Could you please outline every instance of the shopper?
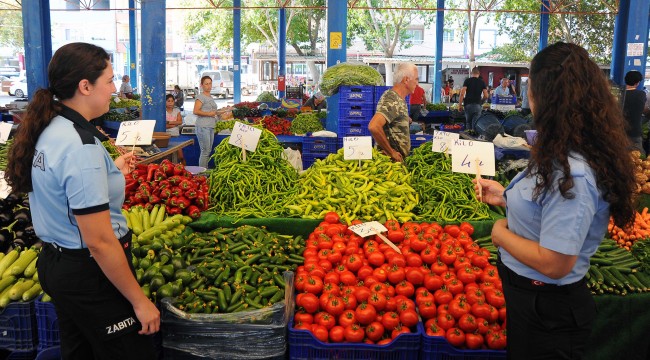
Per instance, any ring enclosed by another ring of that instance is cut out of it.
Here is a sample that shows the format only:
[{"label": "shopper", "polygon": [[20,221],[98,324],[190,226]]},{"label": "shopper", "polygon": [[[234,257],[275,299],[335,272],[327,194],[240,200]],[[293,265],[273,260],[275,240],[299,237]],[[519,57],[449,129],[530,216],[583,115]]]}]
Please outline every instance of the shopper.
[{"label": "shopper", "polygon": [[411,121],[408,112],[408,108],[405,100],[406,96],[413,93],[418,83],[418,69],[413,63],[400,63],[397,67],[393,75],[394,81],[394,86],[390,89],[384,92],[377,105],[376,113],[371,119],[369,123],[368,128],[372,136],[381,150],[394,161],[402,162],[410,152],[410,130],[409,126]]},{"label": "shopper", "polygon": [[[180,136],[180,125],[182,125],[182,117],[179,109],[174,106],[175,103],[173,94],[166,94],[166,107],[165,111],[166,121],[166,129],[168,133],[172,136]],[[179,163],[184,165],[186,164],[183,153],[183,149],[177,149],[177,156]]]},{"label": "shopper", "polygon": [[199,166],[208,168],[209,157],[212,151],[212,146],[214,138],[214,130],[216,123],[217,105],[211,95],[212,83],[212,78],[206,75],[201,78],[201,91],[196,97],[193,112],[198,117],[195,124],[197,137],[200,149]]},{"label": "shopper", "polygon": [[133,169],[132,152],[113,160],[100,142],[107,139],[88,121],[107,112],[115,89],[110,58],[104,49],[91,44],[71,43],[58,48],[48,67],[49,88],[37,90],[17,131],[10,153],[5,178],[14,191],[29,193],[30,207],[35,232],[44,243],[38,262],[38,274],[43,290],[51,296],[57,313],[63,359],[153,359],[153,343],[148,335],[157,332],[160,326],[160,314],[156,307],[144,294],[136,280],[131,262],[131,234],[121,210],[124,200],[125,176]]},{"label": "shopper", "polygon": [[125,98],[132,99],[133,97],[133,91],[132,87],[130,83],[130,79],[129,75],[124,75],[122,78],[122,83],[120,87],[119,96],[121,98]]},{"label": "shopper", "polygon": [[485,82],[479,78],[480,74],[479,68],[474,68],[471,73],[471,77],[465,79],[460,93],[459,104],[459,110],[465,110],[466,124],[465,129],[472,130],[476,121],[481,114],[483,101],[488,99],[488,93]]},{"label": "shopper", "polygon": [[410,105],[409,116],[413,122],[418,122],[421,112],[426,106],[426,102],[424,89],[417,84],[415,90],[410,96],[409,101]]},{"label": "shopper", "polygon": [[624,80],[626,84],[626,90],[623,95],[624,96],[623,107],[623,114],[627,124],[626,129],[628,138],[630,139],[632,149],[640,151],[643,156],[645,156],[645,151],[643,147],[642,118],[646,100],[646,93],[642,90],[638,90],[639,85],[643,79],[643,75],[638,71],[633,70],[626,73]]},{"label": "shopper", "polygon": [[505,77],[501,79],[500,84],[495,90],[495,95],[498,96],[507,96],[511,95],[510,81],[509,79]]},{"label": "shopper", "polygon": [[634,220],[633,193],[635,189],[632,158],[628,156],[629,146],[620,109],[601,70],[584,49],[576,45],[559,42],[540,51],[531,61],[528,95],[537,130],[537,140],[533,146],[528,169],[516,175],[506,190],[496,181],[481,179],[483,203],[507,207],[507,218],[495,221],[491,234],[493,243],[499,250],[498,268],[507,304],[507,356],[511,359],[582,359],[596,313],[595,304],[584,278],[590,266],[590,260],[604,236],[611,215],[616,225],[623,227]]},{"label": "shopper", "polygon": [[528,81],[526,80],[527,81],[522,81],[520,86],[521,92],[521,115],[524,116],[528,116],[531,112],[529,104],[527,92],[528,92]]},{"label": "shopper", "polygon": [[309,107],[316,111],[327,109],[327,103],[325,97],[321,92],[317,92],[306,101],[304,105],[305,107]]},{"label": "shopper", "polygon": [[172,94],[174,98],[175,106],[181,111],[183,111],[184,99],[185,95],[178,85],[175,85]]}]

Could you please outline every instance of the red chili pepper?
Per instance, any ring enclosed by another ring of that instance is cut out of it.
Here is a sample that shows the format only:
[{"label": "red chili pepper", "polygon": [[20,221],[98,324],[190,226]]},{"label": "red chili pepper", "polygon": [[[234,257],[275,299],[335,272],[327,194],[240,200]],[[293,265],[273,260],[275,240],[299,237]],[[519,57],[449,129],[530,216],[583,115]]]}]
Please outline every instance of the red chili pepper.
[{"label": "red chili pepper", "polygon": [[201,214],[201,210],[196,206],[194,205],[192,205],[187,208],[187,215],[194,219],[198,219],[199,218]]},{"label": "red chili pepper", "polygon": [[167,178],[167,176],[163,170],[159,168],[159,169],[156,170],[154,174],[154,181],[158,181],[156,182],[162,181]]},{"label": "red chili pepper", "polygon": [[169,205],[171,205],[173,207],[177,207],[179,205],[178,198],[177,196],[171,196],[173,197],[169,198]]},{"label": "red chili pepper", "polygon": [[178,205],[179,208],[183,209],[188,208],[191,204],[190,200],[185,197],[181,195],[177,197]]},{"label": "red chili pepper", "polygon": [[180,188],[176,187],[173,187],[170,189],[173,196],[179,196],[183,194],[183,192]]},{"label": "red chili pepper", "polygon": [[174,185],[174,186],[179,184],[183,179],[181,176],[176,175],[174,176],[170,177],[166,180],[168,180],[170,184]]},{"label": "red chili pepper", "polygon": [[125,193],[129,193],[130,192],[135,191],[138,186],[139,183],[135,180],[130,180],[126,183],[125,188]]},{"label": "red chili pepper", "polygon": [[170,189],[168,188],[164,188],[166,189],[162,189],[159,196],[163,199],[169,199],[172,195],[172,193]]},{"label": "red chili pepper", "polygon": [[172,206],[173,207],[168,207],[166,210],[169,215],[174,215],[183,213],[182,212],[182,210],[180,208]]},{"label": "red chili pepper", "polygon": [[153,208],[153,204],[150,203],[146,203],[144,206],[145,209],[150,212]]},{"label": "red chili pepper", "polygon": [[158,188],[161,190],[166,189],[172,186],[170,184],[168,180],[163,180],[158,183]]},{"label": "red chili pepper", "polygon": [[161,198],[159,196],[155,195],[151,195],[149,198],[149,202],[153,204],[157,204],[161,202]]},{"label": "red chili pepper", "polygon": [[197,198],[198,195],[196,190],[194,189],[188,189],[184,194],[184,196],[191,200]]},{"label": "red chili pepper", "polygon": [[183,176],[185,175],[185,167],[181,164],[176,164],[174,167],[174,175],[178,175]]},{"label": "red chili pepper", "polygon": [[184,190],[189,190],[189,189],[194,187],[192,183],[189,179],[184,179],[179,183],[178,187]]},{"label": "red chili pepper", "polygon": [[147,175],[146,179],[147,181],[151,181],[153,179],[154,173],[158,168],[160,166],[157,164],[149,164],[147,167]]},{"label": "red chili pepper", "polygon": [[167,159],[166,159],[161,162],[160,166],[163,170],[167,176],[172,176],[174,172],[174,164],[170,161]]}]

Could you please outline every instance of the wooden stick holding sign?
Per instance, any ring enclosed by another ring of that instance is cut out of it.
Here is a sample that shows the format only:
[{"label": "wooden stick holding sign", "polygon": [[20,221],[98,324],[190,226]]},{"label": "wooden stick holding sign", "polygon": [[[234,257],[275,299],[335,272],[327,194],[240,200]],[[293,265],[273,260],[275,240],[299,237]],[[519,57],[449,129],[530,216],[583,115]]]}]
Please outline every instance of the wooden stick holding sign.
[{"label": "wooden stick holding sign", "polygon": [[401,254],[400,249],[391,241],[381,234],[382,231],[386,231],[388,230],[385,226],[380,223],[375,221],[368,222],[350,226],[348,229],[352,231],[358,235],[362,237],[373,235],[377,236],[394,250]]},{"label": "wooden stick holding sign", "polygon": [[373,229],[376,233],[376,237],[377,236],[399,254],[402,254],[401,250],[391,241],[383,235],[381,233],[379,230],[373,228]]},{"label": "wooden stick holding sign", "polygon": [[482,201],[482,186],[480,182],[481,177],[480,172],[480,167],[479,165],[480,161],[477,157],[475,160],[476,172],[476,182],[478,190],[478,195],[477,199],[479,202]]}]

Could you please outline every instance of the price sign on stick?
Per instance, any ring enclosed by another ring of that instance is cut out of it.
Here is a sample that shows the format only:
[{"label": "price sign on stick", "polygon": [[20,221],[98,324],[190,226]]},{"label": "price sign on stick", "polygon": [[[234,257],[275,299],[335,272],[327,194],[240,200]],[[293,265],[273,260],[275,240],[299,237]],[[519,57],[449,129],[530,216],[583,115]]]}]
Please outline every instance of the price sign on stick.
[{"label": "price sign on stick", "polygon": [[5,143],[6,143],[9,137],[13,125],[9,123],[5,122],[0,122],[0,143],[4,144]]},{"label": "price sign on stick", "polygon": [[13,190],[9,187],[4,178],[4,171],[0,171],[0,198],[5,199],[12,191]]},{"label": "price sign on stick", "polygon": [[119,146],[136,145],[151,145],[153,133],[156,121],[154,120],[138,120],[136,121],[126,121],[122,122],[118,131],[115,144]]},{"label": "price sign on stick", "polygon": [[401,250],[392,242],[380,233],[388,230],[380,223],[376,221],[372,221],[368,222],[351,226],[348,228],[353,232],[362,237],[373,235],[377,236],[397,252],[401,254]]},{"label": "price sign on stick", "polygon": [[229,144],[255,153],[262,132],[261,130],[245,124],[236,121],[229,140]]},{"label": "price sign on stick", "polygon": [[452,171],[461,173],[476,174],[487,176],[495,176],[495,168],[494,145],[490,142],[475,141],[459,139],[453,142]]},{"label": "price sign on stick", "polygon": [[452,146],[454,141],[459,139],[459,134],[450,132],[438,131],[434,131],[432,146],[432,151],[435,152],[448,153],[452,153]]},{"label": "price sign on stick", "polygon": [[360,136],[358,137],[343,137],[344,159],[347,160],[372,160],[372,138],[369,136]]}]

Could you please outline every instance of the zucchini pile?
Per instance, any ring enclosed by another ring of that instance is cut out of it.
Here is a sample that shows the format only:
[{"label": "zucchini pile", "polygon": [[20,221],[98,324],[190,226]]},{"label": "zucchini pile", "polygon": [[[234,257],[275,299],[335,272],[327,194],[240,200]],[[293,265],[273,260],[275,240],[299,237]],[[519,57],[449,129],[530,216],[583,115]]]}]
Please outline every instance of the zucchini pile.
[{"label": "zucchini pile", "polygon": [[604,238],[597,251],[590,260],[591,265],[586,277],[588,286],[593,294],[608,294],[625,295],[632,292],[646,292],[650,290],[650,276],[641,271],[641,263],[630,252],[618,246],[614,240]]},{"label": "zucchini pile", "polygon": [[23,250],[17,248],[10,251],[6,254],[0,252],[0,272],[1,276],[0,283],[0,308],[3,309],[13,301],[20,301],[27,302],[32,300],[42,293],[42,289],[38,279],[38,275],[36,265],[38,254],[41,251],[35,247]]}]

